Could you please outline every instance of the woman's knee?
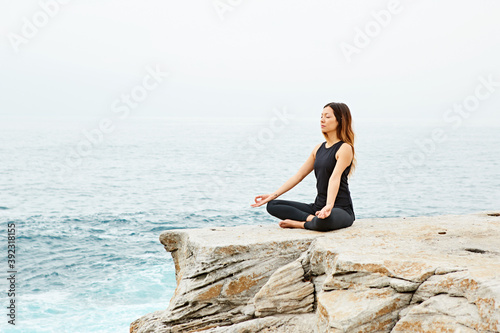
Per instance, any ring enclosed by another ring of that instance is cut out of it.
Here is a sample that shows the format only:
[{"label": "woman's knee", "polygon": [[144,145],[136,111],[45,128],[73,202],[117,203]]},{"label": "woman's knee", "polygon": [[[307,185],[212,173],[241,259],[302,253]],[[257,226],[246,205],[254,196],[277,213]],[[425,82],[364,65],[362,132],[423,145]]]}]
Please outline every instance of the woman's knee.
[{"label": "woman's knee", "polygon": [[276,204],[275,200],[273,200],[269,201],[266,205],[266,208],[267,212],[271,214],[272,210],[273,211]]},{"label": "woman's knee", "polygon": [[334,219],[336,223],[336,228],[339,229],[349,227],[353,224],[354,220],[353,216],[343,209],[337,208],[335,212],[335,217]]}]

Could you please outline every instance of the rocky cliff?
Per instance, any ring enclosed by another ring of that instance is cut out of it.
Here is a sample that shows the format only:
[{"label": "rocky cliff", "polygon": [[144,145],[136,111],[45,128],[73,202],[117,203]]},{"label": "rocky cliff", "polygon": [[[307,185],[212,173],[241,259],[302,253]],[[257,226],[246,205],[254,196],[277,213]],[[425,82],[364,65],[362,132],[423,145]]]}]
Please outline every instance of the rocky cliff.
[{"label": "rocky cliff", "polygon": [[449,215],[425,217],[371,219],[356,220],[352,227],[328,233],[294,229],[281,229],[276,225],[258,225],[165,231],[160,236],[160,241],[172,255],[176,268],[177,288],[167,309],[145,315],[131,324],[130,333],[158,332],[308,332],[500,332],[500,214],[491,211],[468,215]]}]

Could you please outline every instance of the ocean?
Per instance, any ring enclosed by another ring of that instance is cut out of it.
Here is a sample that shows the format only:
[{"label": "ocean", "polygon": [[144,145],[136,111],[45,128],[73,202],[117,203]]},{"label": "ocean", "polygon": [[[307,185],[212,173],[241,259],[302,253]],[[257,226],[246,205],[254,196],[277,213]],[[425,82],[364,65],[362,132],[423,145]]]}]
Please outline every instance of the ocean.
[{"label": "ocean", "polygon": [[[260,118],[187,118],[131,119],[102,127],[97,120],[10,121],[0,124],[0,195],[1,247],[4,258],[8,257],[9,244],[15,244],[15,265],[9,268],[7,258],[2,265],[2,318],[0,326],[2,332],[128,332],[129,324],[144,314],[167,308],[176,285],[173,261],[157,239],[163,230],[204,227],[271,224],[279,221],[267,213],[264,206],[256,208],[250,206],[256,195],[273,192],[298,170],[317,144],[324,141],[319,128],[319,116],[308,118],[287,117],[275,112]],[[444,214],[463,214],[500,209],[500,124],[470,126],[433,121],[355,120],[357,167],[349,182],[357,220],[375,217],[429,216]],[[314,172],[280,198],[311,203],[316,196]],[[15,303],[15,326],[8,323],[11,301]],[[8,233],[16,237],[9,243]]]}]

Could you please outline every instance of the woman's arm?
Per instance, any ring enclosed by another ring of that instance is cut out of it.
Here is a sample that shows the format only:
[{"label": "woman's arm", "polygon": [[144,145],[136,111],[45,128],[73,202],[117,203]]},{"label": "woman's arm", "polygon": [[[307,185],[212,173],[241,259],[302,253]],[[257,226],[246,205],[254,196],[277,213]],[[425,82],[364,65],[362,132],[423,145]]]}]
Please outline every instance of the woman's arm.
[{"label": "woman's arm", "polygon": [[294,187],[304,179],[314,168],[314,164],[316,152],[320,145],[319,143],[313,150],[303,165],[299,169],[296,174],[291,177],[277,190],[268,196],[257,196],[255,199],[255,204],[252,204],[253,207],[257,207],[274,199],[285,193]]},{"label": "woman's arm", "polygon": [[336,165],[329,180],[327,192],[327,201],[325,206],[320,212],[316,214],[319,218],[324,218],[328,217],[334,205],[335,201],[340,185],[341,176],[345,169],[351,164],[353,156],[353,152],[352,148],[349,144],[345,143],[338,149],[337,155],[337,160]]}]

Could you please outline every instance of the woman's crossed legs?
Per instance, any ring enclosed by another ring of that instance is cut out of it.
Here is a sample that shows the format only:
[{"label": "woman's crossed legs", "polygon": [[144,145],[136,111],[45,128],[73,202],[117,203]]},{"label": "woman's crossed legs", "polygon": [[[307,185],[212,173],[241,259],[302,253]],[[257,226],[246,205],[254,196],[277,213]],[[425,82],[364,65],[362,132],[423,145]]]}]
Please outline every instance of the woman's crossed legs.
[{"label": "woman's crossed legs", "polygon": [[328,217],[324,219],[318,218],[315,214],[312,204],[307,204],[295,201],[274,199],[268,202],[266,208],[270,214],[282,220],[279,225],[284,228],[301,228],[319,231],[328,231],[335,230],[351,226],[353,224],[354,218],[346,211],[335,206]]}]

